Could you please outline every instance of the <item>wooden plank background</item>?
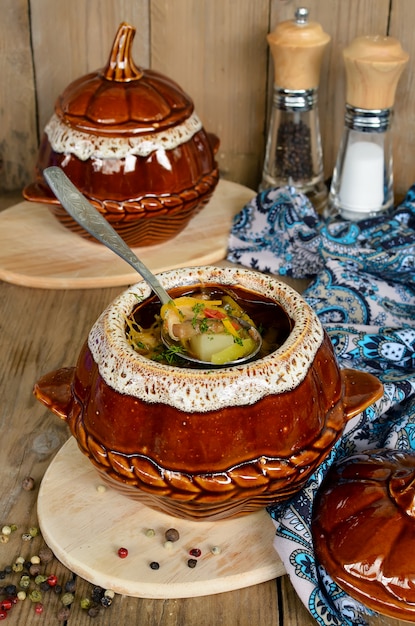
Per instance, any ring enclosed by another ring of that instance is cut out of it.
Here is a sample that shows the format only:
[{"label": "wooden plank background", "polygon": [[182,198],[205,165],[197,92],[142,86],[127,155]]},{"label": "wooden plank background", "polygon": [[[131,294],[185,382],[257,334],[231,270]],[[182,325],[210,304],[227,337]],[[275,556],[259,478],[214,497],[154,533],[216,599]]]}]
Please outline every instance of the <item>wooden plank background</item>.
[{"label": "wooden plank background", "polygon": [[[175,79],[192,97],[206,129],[218,135],[221,141],[218,159],[222,177],[257,189],[261,176],[272,87],[272,65],[265,36],[280,21],[292,18],[298,3],[291,0],[99,0],[60,2],[53,0],[0,0],[0,69],[2,80],[0,95],[0,192],[19,190],[32,179],[39,139],[59,93],[74,79],[105,65],[116,30],[121,21],[127,21],[138,28],[134,44],[134,59],[137,64],[156,69]],[[412,70],[415,57],[415,38],[413,34],[415,2],[410,0],[303,0],[312,19],[318,21],[332,38],[323,63],[320,88],[320,113],[326,178],[331,175],[343,127],[345,79],[341,50],[356,36],[363,34],[389,34],[398,38],[411,57],[398,86],[393,127],[395,175],[395,192],[400,197],[414,181],[413,146],[415,139],[415,78]]]}]

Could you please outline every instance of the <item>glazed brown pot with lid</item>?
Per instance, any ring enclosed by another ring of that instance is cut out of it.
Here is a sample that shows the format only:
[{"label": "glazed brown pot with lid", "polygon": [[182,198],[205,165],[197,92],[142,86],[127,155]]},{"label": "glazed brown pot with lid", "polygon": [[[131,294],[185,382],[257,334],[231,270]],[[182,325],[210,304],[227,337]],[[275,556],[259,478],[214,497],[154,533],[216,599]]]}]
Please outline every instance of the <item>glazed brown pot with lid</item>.
[{"label": "glazed brown pot with lid", "polygon": [[270,323],[279,333],[278,347],[250,363],[216,369],[191,369],[152,360],[136,352],[127,341],[126,317],[143,312],[152,296],[149,286],[139,283],[121,294],[97,320],[80,352],[76,365],[46,374],[35,385],[35,396],[67,423],[81,450],[91,461],[105,481],[125,495],[153,508],[178,517],[196,520],[217,520],[246,514],[288,497],[301,488],[341,435],[347,421],[382,396],[383,386],[373,375],[351,370],[340,370],[330,341],[315,313],[296,291],[272,277],[242,268],[199,267],[174,270],[160,274],[159,279],[169,293],[219,287],[241,297],[240,306],[250,302],[252,319],[258,324],[257,308],[264,303]]},{"label": "glazed brown pot with lid", "polygon": [[205,131],[189,96],[171,79],[153,70],[136,67],[131,51],[135,28],[123,22],[119,28],[106,66],[102,69],[83,76],[71,83],[57,99],[54,113],[45,128],[38,156],[35,181],[24,189],[23,196],[30,201],[47,203],[55,215],[65,226],[85,237],[90,238],[66,213],[47,186],[42,174],[45,168],[52,165],[60,166],[76,186],[106,218],[130,246],[144,246],[156,244],[170,239],[183,230],[191,219],[204,207],[214,192],[219,176],[215,155],[219,142],[215,136]]}]

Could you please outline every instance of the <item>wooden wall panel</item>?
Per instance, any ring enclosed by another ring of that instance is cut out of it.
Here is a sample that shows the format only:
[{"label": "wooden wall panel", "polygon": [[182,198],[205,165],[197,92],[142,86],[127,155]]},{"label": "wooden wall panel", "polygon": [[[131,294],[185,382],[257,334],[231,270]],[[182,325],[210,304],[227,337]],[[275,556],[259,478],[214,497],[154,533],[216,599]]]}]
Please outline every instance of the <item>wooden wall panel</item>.
[{"label": "wooden wall panel", "polygon": [[[0,191],[20,189],[31,179],[39,136],[51,114],[56,97],[75,78],[105,65],[116,29],[122,20],[137,26],[133,57],[137,64],[156,69],[175,79],[191,96],[206,129],[218,135],[221,141],[218,157],[222,177],[256,188],[260,183],[271,100],[273,69],[265,36],[280,21],[292,18],[299,3],[292,0],[99,0],[60,2],[53,0],[2,0],[2,17],[0,24],[0,70],[2,77],[0,96]],[[393,125],[396,193],[402,196],[415,177],[415,169],[412,163],[415,140],[415,115],[412,103],[415,98],[415,38],[412,33],[415,16],[415,2],[410,0],[305,0],[303,4],[309,8],[311,19],[319,21],[332,38],[324,59],[320,86],[319,103],[326,178],[332,173],[344,124],[345,81],[342,50],[356,35],[380,33],[396,36],[410,55],[410,63],[399,84]]]},{"label": "wooden wall panel", "polygon": [[0,191],[6,191],[20,188],[27,179],[28,172],[31,168],[37,149],[36,115],[34,82],[30,40],[30,27],[26,0],[2,0],[1,5],[0,32],[0,74],[1,78],[0,95]]},{"label": "wooden wall panel", "polygon": [[56,2],[56,0],[31,0],[31,14],[33,37],[33,51],[36,70],[36,88],[38,99],[39,128],[43,129],[52,112],[56,98],[71,81],[89,72],[105,66],[119,24],[124,21],[136,26],[138,31],[133,44],[135,62],[147,66],[149,62],[149,35],[148,0],[87,0],[70,0],[70,2]]},{"label": "wooden wall panel", "polygon": [[404,195],[408,188],[415,183],[415,52],[414,22],[415,18],[415,3],[411,0],[394,0],[392,6],[389,35],[399,38],[404,50],[409,53],[409,62],[398,84],[392,129],[394,149],[394,165],[395,191],[397,197]]},{"label": "wooden wall panel", "polygon": [[265,37],[268,30],[268,0],[174,0],[152,0],[151,5],[151,59],[152,67],[175,79],[190,95],[206,129],[219,137],[221,142],[218,157],[221,174],[228,179],[240,181],[254,188],[257,184],[262,166],[264,139],[264,114],[266,103],[267,71],[267,47]]}]

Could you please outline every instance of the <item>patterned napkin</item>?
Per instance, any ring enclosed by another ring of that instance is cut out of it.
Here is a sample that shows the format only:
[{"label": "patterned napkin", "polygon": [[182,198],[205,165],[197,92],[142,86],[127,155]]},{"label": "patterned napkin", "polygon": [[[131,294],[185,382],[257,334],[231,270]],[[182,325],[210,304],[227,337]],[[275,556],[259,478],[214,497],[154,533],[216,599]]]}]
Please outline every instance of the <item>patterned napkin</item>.
[{"label": "patterned napkin", "polygon": [[354,222],[324,219],[317,215],[307,198],[288,187],[267,190],[257,195],[236,217],[229,237],[228,260],[262,271],[297,278],[310,278],[311,282],[303,295],[322,321],[334,346],[340,366],[364,370],[373,373],[384,383],[384,397],[349,422],[343,435],[329,456],[310,479],[301,492],[285,503],[267,508],[277,529],[274,544],[300,597],[318,624],[326,626],[352,626],[368,624],[364,616],[372,613],[342,591],[315,560],[310,529],[313,501],[321,482],[334,461],[359,451],[382,447],[415,452],[415,184],[408,192],[402,204],[386,215]]}]

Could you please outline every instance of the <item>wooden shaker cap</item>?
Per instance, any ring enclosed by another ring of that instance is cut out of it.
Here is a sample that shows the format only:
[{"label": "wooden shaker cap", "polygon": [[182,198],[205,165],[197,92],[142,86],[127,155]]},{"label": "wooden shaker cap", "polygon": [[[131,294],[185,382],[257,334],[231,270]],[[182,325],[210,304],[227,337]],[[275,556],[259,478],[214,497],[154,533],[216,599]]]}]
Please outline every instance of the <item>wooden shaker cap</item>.
[{"label": "wooden shaker cap", "polygon": [[278,24],[273,32],[269,33],[267,37],[274,63],[274,82],[279,88],[294,90],[313,89],[318,87],[319,83],[321,63],[324,51],[331,38],[322,28],[318,22],[307,22],[307,11],[303,9],[305,16],[304,20],[296,19],[285,21]]},{"label": "wooden shaker cap", "polygon": [[360,108],[372,110],[390,108],[394,105],[396,88],[400,77],[409,58],[408,54],[404,52],[398,40],[392,37],[376,35],[372,35],[356,37],[343,52],[347,80],[346,101],[349,105]]}]

